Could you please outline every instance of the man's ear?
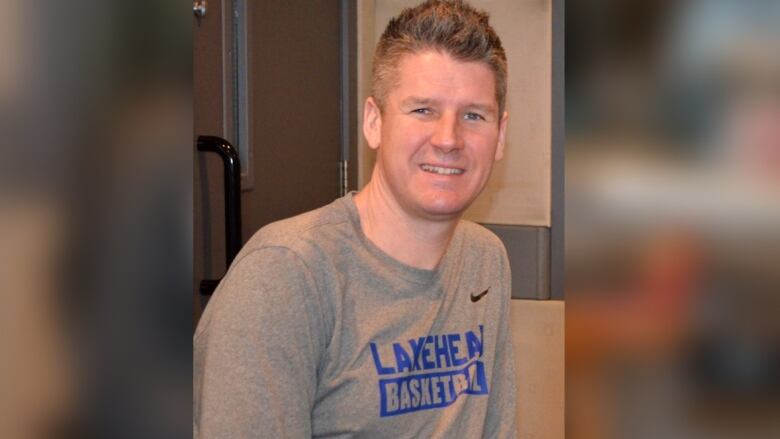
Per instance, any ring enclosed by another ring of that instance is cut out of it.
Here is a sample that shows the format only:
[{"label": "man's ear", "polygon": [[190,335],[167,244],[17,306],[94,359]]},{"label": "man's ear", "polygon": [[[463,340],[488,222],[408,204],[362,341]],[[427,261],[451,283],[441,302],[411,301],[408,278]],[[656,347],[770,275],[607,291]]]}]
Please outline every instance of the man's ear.
[{"label": "man's ear", "polygon": [[506,130],[508,119],[508,112],[504,112],[499,123],[499,131],[497,148],[495,154],[494,160],[498,161],[502,159],[504,155],[505,142]]},{"label": "man's ear", "polygon": [[363,132],[368,144],[371,149],[376,150],[380,145],[382,121],[380,108],[373,97],[368,97],[365,102],[364,106],[363,125]]}]

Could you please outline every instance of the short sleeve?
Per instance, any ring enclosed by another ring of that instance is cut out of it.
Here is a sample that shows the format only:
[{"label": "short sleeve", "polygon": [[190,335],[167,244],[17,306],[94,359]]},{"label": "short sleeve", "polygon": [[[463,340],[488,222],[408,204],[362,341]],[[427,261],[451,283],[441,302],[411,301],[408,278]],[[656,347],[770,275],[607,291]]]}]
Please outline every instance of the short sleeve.
[{"label": "short sleeve", "polygon": [[238,438],[251,437],[298,438],[311,436],[310,416],[316,392],[318,363],[324,345],[322,315],[317,297],[316,286],[304,263],[288,249],[277,247],[255,249],[234,262],[206,309],[196,331],[194,342],[194,437],[207,438]]}]

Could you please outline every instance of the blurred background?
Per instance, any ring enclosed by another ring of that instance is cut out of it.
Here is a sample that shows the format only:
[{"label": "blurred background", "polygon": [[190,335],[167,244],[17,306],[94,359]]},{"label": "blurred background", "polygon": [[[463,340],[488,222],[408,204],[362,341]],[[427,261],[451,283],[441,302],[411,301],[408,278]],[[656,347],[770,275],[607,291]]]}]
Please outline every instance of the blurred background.
[{"label": "blurred background", "polygon": [[31,0],[0,0],[0,189],[0,438],[96,437],[191,437],[192,131],[191,2],[77,0],[66,2]]},{"label": "blurred background", "polygon": [[[780,268],[780,2],[773,0],[701,1],[579,0],[566,3],[566,165],[567,435],[573,438],[779,437],[780,432]],[[192,229],[192,15],[190,2],[78,0],[70,2],[0,0],[0,353],[0,438],[94,437],[189,437],[191,433]]]},{"label": "blurred background", "polygon": [[780,430],[780,265],[780,8],[778,0],[679,0],[673,1],[579,0],[566,3],[566,295],[567,435],[573,438],[663,438],[778,437]]}]

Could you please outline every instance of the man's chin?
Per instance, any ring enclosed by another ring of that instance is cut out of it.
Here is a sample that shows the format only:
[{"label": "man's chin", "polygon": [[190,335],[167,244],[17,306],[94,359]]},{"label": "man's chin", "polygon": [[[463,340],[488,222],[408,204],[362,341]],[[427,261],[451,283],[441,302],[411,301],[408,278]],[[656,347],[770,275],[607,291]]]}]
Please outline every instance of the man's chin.
[{"label": "man's chin", "polygon": [[429,219],[441,221],[459,219],[470,205],[470,202],[464,201],[464,200],[452,197],[436,197],[425,201],[420,205],[421,209]]}]

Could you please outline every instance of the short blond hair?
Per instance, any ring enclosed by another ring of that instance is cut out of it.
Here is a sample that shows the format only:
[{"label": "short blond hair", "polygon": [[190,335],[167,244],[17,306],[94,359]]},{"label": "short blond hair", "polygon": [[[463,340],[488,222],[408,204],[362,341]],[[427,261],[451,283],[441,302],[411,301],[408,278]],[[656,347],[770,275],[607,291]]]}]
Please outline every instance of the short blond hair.
[{"label": "short blond hair", "polygon": [[495,75],[495,94],[500,114],[504,112],[507,88],[507,62],[505,52],[499,38],[489,23],[489,16],[486,12],[477,10],[462,0],[430,0],[413,8],[404,9],[399,15],[390,20],[377,45],[373,61],[373,78],[372,95],[382,110],[387,96],[393,87],[397,86],[397,69],[402,56],[432,50],[445,53],[457,60],[483,62],[489,66]]}]

